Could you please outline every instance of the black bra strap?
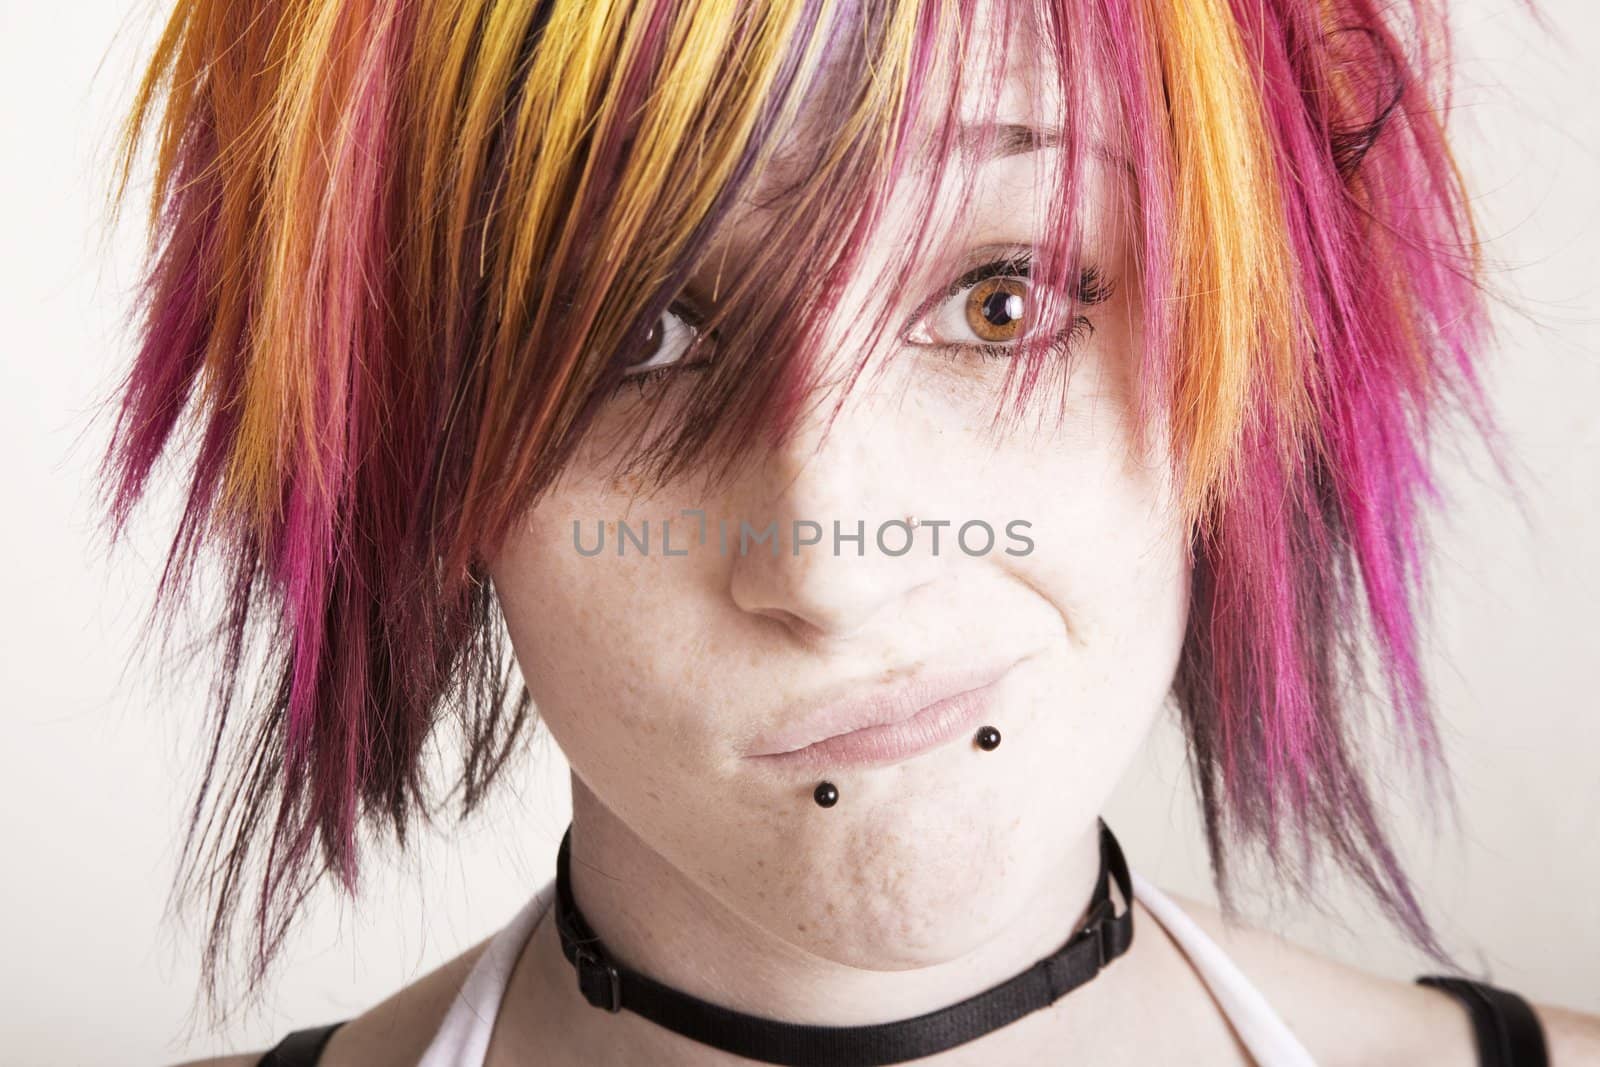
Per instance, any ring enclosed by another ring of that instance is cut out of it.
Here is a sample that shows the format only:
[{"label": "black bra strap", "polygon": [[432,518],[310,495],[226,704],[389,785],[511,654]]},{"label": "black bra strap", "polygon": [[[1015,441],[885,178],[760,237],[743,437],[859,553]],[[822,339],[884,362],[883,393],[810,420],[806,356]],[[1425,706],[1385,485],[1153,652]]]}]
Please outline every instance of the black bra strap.
[{"label": "black bra strap", "polygon": [[1480,1067],[1549,1067],[1545,1038],[1541,1023],[1526,1000],[1514,992],[1469,978],[1439,975],[1426,975],[1415,979],[1416,984],[1440,989],[1459,1000],[1469,1012],[1476,1037]]},{"label": "black bra strap", "polygon": [[258,1062],[258,1067],[315,1067],[334,1032],[342,1026],[343,1021],[322,1026],[298,1030],[290,1033],[264,1055]]}]

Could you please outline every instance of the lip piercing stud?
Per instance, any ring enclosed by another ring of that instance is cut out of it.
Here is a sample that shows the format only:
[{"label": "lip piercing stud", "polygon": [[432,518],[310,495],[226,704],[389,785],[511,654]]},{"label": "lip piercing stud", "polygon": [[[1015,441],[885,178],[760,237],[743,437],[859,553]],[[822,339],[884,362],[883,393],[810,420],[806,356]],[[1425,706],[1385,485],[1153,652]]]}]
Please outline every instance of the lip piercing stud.
[{"label": "lip piercing stud", "polygon": [[[816,787],[812,797],[820,807],[829,808],[836,804],[839,796],[837,787],[832,782],[822,781]],[[979,747],[986,751],[991,751],[998,747],[1001,740],[1001,735],[998,729],[991,725],[985,725],[978,730],[974,740]]]}]

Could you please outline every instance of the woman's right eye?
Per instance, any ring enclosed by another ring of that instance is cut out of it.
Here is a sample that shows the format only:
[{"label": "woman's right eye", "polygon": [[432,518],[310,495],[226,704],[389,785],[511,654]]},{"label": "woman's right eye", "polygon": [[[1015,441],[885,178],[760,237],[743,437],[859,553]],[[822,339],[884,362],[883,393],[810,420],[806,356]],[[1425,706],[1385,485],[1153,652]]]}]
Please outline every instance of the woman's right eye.
[{"label": "woman's right eye", "polygon": [[637,381],[659,378],[686,364],[685,357],[702,347],[707,338],[700,328],[702,318],[690,308],[681,303],[674,303],[665,310],[647,334],[641,359],[624,369],[622,381]]}]

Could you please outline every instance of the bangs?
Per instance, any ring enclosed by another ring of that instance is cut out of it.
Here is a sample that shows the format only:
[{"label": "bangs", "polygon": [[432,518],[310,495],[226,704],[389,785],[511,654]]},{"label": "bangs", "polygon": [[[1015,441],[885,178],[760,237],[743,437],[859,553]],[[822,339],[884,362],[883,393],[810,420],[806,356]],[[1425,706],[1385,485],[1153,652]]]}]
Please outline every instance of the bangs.
[{"label": "bangs", "polygon": [[[1064,399],[1071,361],[1046,344],[1046,325],[1075,315],[1086,211],[1117,211],[1133,228],[1143,311],[1137,434],[1147,448],[1153,421],[1165,423],[1185,522],[1207,528],[1232,491],[1251,478],[1247,426],[1286,468],[1325,447],[1313,396],[1327,355],[1351,342],[1338,335],[1357,279],[1328,277],[1360,260],[1400,265],[1362,214],[1361,187],[1345,179],[1363,131],[1386,120],[1351,82],[1378,76],[1382,93],[1401,87],[1381,40],[1367,55],[1310,71],[1329,88],[1324,139],[1283,115],[1274,76],[1252,56],[1254,28],[1219,0],[1188,4],[1111,0],[882,3],[650,4],[607,10],[607,21],[560,6],[532,31],[527,77],[510,81],[502,150],[491,149],[478,177],[421,196],[457,205],[423,259],[478,266],[453,275],[461,304],[481,309],[459,347],[483,362],[470,425],[481,435],[465,477],[477,544],[495,544],[562,470],[660,319],[696,274],[714,274],[718,293],[699,330],[717,338],[706,372],[672,386],[672,401],[638,406],[616,469],[660,482],[699,470],[714,483],[746,458],[782,440],[838,361],[828,333],[840,294],[874,245],[891,250],[876,270],[890,288],[915,274],[976,204],[982,161],[1023,122],[1058,139],[1060,152],[1038,153],[1038,183],[1050,200],[1036,234],[1031,280],[1038,306],[996,393],[992,429],[1004,433],[1045,387]],[[894,347],[883,308],[864,308],[876,327],[852,339],[834,412],[862,373],[888,367],[870,356]],[[1357,311],[1400,342],[1430,310],[1401,296],[1393,308]],[[1125,172],[1127,197],[1091,205],[1085,171],[1096,156]],[[1035,80],[1028,116],[996,116],[1002,84],[1021,67]],[[442,127],[429,159],[453,146],[497,143],[486,123]],[[1293,31],[1332,41],[1337,34],[1299,14]],[[1317,245],[1343,226],[1354,243],[1335,250]],[[913,225],[890,235],[890,204]]]},{"label": "bangs", "polygon": [[[595,144],[628,146],[585,167],[585,181],[558,227],[527,249],[528,262],[507,263],[490,277],[545,279],[532,287],[518,282],[519,316],[500,320],[495,351],[505,354],[508,387],[493,398],[508,430],[502,460],[513,484],[533,495],[553,479],[612,395],[626,368],[639,361],[651,329],[691,279],[702,274],[716,278],[714,302],[696,328],[716,338],[706,371],[672,387],[673,401],[641,404],[617,470],[665,481],[697,470],[714,483],[761,448],[776,446],[839,362],[830,342],[838,295],[861,268],[872,247],[891,250],[873,270],[890,292],[918,273],[918,265],[949,253],[940,245],[974,213],[980,162],[1046,135],[1063,150],[1036,159],[1052,202],[1044,214],[1030,276],[1040,298],[1031,324],[1055,322],[1075,313],[1079,251],[1076,239],[1084,145],[1103,118],[1089,90],[1097,83],[1086,64],[1066,61],[1072,40],[1032,4],[730,5],[676,4],[661,33],[663,48],[629,50],[644,69],[614,81],[637,88],[638,102],[624,101],[596,116]],[[1049,371],[1065,372],[1040,327],[1017,344],[995,415],[1018,414]],[[862,308],[873,324],[864,336],[852,336],[834,414],[863,372],[881,373],[889,362],[868,358],[894,346],[886,307]],[[1041,100],[1027,114],[997,115],[1003,82],[1029,52],[1041,68],[1031,68]],[[536,227],[537,198],[509,198],[494,237],[511,241]],[[788,28],[785,48],[752,47],[766,33],[757,19],[777,19]],[[538,179],[510,160],[501,184],[524,192]],[[695,49],[705,79],[674,73],[681,60],[675,48]],[[526,499],[495,510],[516,513]]]}]

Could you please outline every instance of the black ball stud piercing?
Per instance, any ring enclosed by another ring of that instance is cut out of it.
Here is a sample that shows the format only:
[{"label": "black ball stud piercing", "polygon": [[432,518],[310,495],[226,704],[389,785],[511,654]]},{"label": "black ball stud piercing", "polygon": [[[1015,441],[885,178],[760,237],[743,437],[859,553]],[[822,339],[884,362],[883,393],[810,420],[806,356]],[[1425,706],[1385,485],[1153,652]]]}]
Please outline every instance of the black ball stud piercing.
[{"label": "black ball stud piercing", "polygon": [[[827,808],[834,806],[838,799],[838,788],[831,782],[823,781],[816,786],[813,795],[815,801],[820,807]],[[1000,744],[1001,736],[997,728],[990,725],[985,725],[979,729],[975,737],[976,744],[985,751],[992,751]]]}]

